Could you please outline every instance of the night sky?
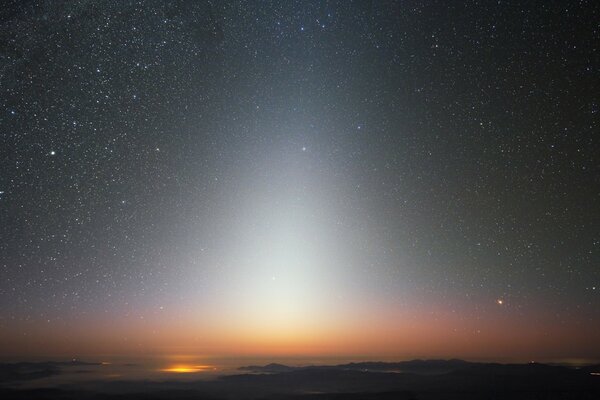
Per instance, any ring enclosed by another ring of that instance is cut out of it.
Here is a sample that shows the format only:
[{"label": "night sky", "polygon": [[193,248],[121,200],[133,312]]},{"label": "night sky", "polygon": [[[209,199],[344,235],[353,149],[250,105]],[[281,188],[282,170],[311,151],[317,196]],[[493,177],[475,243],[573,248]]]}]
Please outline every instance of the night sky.
[{"label": "night sky", "polygon": [[81,356],[98,354],[331,355],[378,358],[449,357],[523,360],[600,359],[600,8],[595,1],[168,1],[14,1],[5,2],[0,11],[0,356]]}]

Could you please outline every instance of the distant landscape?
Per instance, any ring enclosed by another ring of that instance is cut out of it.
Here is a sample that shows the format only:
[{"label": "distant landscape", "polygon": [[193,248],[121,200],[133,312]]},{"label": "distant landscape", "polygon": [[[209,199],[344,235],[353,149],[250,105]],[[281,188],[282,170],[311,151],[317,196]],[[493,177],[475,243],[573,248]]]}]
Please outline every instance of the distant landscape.
[{"label": "distant landscape", "polygon": [[27,384],[44,377],[61,375],[67,368],[78,368],[83,372],[85,367],[101,365],[97,363],[73,362],[18,363],[0,365],[1,399],[64,399],[236,399],[414,399],[477,399],[484,398],[507,399],[600,399],[600,364],[576,367],[533,363],[525,364],[478,363],[459,360],[414,360],[400,362],[363,362],[334,365],[308,366],[290,366],[274,363],[261,366],[245,366],[238,368],[239,373],[213,377],[209,379],[202,377],[202,372],[196,373],[194,379],[183,381],[169,379],[153,380],[102,379],[93,376],[77,384],[60,384],[43,388],[28,388]]}]

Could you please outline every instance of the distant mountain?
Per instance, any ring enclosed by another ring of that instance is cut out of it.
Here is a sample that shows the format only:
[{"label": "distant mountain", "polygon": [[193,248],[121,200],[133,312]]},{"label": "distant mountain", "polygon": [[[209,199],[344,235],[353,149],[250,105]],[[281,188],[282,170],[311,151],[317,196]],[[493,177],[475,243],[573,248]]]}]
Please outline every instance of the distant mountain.
[{"label": "distant mountain", "polygon": [[445,373],[478,365],[479,364],[456,359],[449,360],[416,360],[397,362],[362,362],[343,364],[328,366],[311,366],[295,367],[272,363],[264,366],[248,366],[240,367],[238,370],[256,373],[279,373],[309,369],[346,370],[369,372],[393,372],[397,373],[402,372],[406,373],[429,374],[434,374]]},{"label": "distant mountain", "polygon": [[357,370],[379,372],[400,372],[423,373],[443,373],[466,368],[473,366],[478,364],[457,359],[445,360],[425,360],[418,359],[414,360],[397,362],[362,362],[337,365],[338,368]]},{"label": "distant mountain", "polygon": [[276,373],[287,372],[292,371],[298,369],[298,367],[293,367],[275,363],[273,363],[263,366],[243,366],[237,369],[239,370],[252,372],[269,373]]}]

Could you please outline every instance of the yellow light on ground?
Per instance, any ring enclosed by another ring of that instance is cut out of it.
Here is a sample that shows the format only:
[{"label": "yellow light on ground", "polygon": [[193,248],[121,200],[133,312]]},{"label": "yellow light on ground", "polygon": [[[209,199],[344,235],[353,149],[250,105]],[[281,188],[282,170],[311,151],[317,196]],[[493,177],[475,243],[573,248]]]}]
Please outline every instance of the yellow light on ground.
[{"label": "yellow light on ground", "polygon": [[176,373],[193,373],[206,371],[212,369],[213,367],[209,365],[175,365],[159,370],[163,372]]}]

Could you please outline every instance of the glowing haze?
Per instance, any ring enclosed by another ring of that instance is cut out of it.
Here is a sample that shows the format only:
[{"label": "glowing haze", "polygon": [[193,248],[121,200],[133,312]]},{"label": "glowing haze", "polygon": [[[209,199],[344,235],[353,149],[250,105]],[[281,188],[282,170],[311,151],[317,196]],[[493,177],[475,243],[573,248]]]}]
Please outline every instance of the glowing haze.
[{"label": "glowing haze", "polygon": [[[0,357],[102,357],[108,355],[161,355],[176,358],[158,370],[176,373],[207,371],[213,366],[197,360],[214,357],[393,359],[446,357],[521,361],[600,357],[599,270],[598,155],[594,148],[599,102],[590,68],[598,58],[589,47],[597,38],[578,37],[570,27],[596,26],[581,5],[568,10],[496,4],[470,8],[453,2],[354,2],[213,3],[148,1],[142,9],[133,3],[103,0],[92,4],[68,1],[54,9],[16,7],[1,23],[15,40],[2,60],[2,129],[7,139],[2,148],[0,186]],[[532,28],[530,21],[547,21]]]}]

